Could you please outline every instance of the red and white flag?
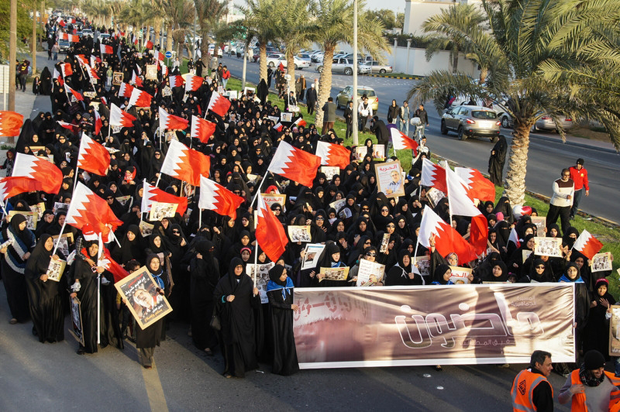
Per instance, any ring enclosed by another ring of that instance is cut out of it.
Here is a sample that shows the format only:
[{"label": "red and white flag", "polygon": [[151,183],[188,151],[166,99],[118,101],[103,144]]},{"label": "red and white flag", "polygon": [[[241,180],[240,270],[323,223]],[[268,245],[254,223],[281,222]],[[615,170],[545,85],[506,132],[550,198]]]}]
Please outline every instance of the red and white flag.
[{"label": "red and white flag", "polygon": [[283,128],[283,126],[279,121],[275,126],[274,124],[274,129],[279,132],[281,132]]},{"label": "red and white flag", "polygon": [[296,148],[282,140],[278,146],[275,154],[269,166],[268,170],[273,173],[278,174],[288,179],[299,183],[307,187],[312,187],[313,181],[321,164],[321,158],[315,155]]},{"label": "red and white flag", "polygon": [[425,206],[422,219],[420,226],[419,243],[430,249],[430,244],[429,240],[431,235],[435,234],[435,247],[439,254],[444,257],[451,253],[456,253],[460,262],[469,262],[478,258],[473,248],[458,232],[442,219],[429,207]]},{"label": "red and white flag", "polygon": [[134,70],[132,73],[132,78],[131,82],[137,87],[143,87],[143,84],[142,80]]},{"label": "red and white flag", "polygon": [[108,45],[102,44],[100,46],[100,53],[103,54],[113,54],[113,47]]},{"label": "red and white flag", "polygon": [[176,212],[183,216],[187,210],[188,200],[186,197],[180,197],[166,192],[148,183],[144,180],[141,208],[141,213],[149,213],[154,202],[164,203],[177,204]]},{"label": "red and white flag", "polygon": [[343,146],[326,142],[318,141],[317,144],[316,155],[320,157],[322,165],[335,166],[339,167],[341,169],[345,169],[350,163],[351,152]]},{"label": "red and white flag", "polygon": [[61,40],[68,40],[68,34],[66,33],[61,33],[58,35],[58,39]]},{"label": "red and white flag", "polygon": [[82,132],[82,137],[79,150],[77,167],[92,173],[102,176],[106,176],[110,163],[110,155],[106,148]]},{"label": "red and white flag", "polygon": [[432,162],[424,157],[420,183],[421,186],[434,187],[438,190],[442,191],[445,195],[447,192],[447,187],[446,182],[445,169],[439,165]]},{"label": "red and white flag", "polygon": [[97,110],[95,108],[94,111],[95,118],[94,127],[94,135],[96,136],[100,134],[101,129],[103,125],[102,120]]},{"label": "red and white flag", "polygon": [[61,71],[63,78],[67,78],[65,77],[70,76],[74,73],[72,67],[70,63],[61,63],[60,65]]},{"label": "red and white flag", "polygon": [[304,117],[300,117],[293,123],[293,127],[303,127],[307,126],[307,122],[302,118]]},{"label": "red and white flag", "polygon": [[195,150],[187,148],[186,146],[176,140],[171,140],[169,148],[161,168],[161,172],[166,174],[174,178],[185,181],[195,186],[200,186],[200,175],[208,177],[210,169],[210,158],[207,156]]},{"label": "red and white flag", "polygon": [[21,128],[23,124],[23,120],[24,116],[16,112],[12,111],[0,111],[0,136],[9,137],[19,136]]},{"label": "red and white flag", "polygon": [[237,195],[213,181],[201,175],[200,196],[198,205],[200,209],[212,210],[221,215],[226,216],[230,216],[233,220],[236,219],[237,214],[237,210],[245,200],[243,197]]},{"label": "red and white flag", "polygon": [[132,94],[134,88],[135,87],[127,83],[123,82],[122,82],[119,88],[118,95],[123,97],[130,98]]},{"label": "red and white flag", "polygon": [[64,85],[64,81],[61,75],[56,68],[55,66],[54,68],[53,79],[57,80],[60,86],[62,86]]},{"label": "red and white flag", "polygon": [[153,44],[150,40],[146,42],[145,48],[149,50],[152,50],[153,48]]},{"label": "red and white flag", "polygon": [[207,143],[216,130],[216,124],[212,122],[206,120],[192,114],[191,138],[197,138],[203,143]]},{"label": "red and white flag", "polygon": [[573,248],[582,254],[590,260],[603,248],[603,244],[586,230],[584,229],[578,238],[573,245]]},{"label": "red and white flag", "polygon": [[169,70],[167,66],[165,65],[163,61],[159,60],[158,61],[158,66],[162,73],[163,78],[164,77],[168,76],[169,72]]},{"label": "red and white flag", "polygon": [[281,222],[275,216],[270,208],[266,205],[260,193],[257,200],[257,215],[258,219],[255,232],[256,241],[271,261],[276,262],[284,252],[288,243],[288,238]]},{"label": "red and white flag", "polygon": [[106,244],[112,238],[111,232],[124,223],[116,217],[107,202],[107,201],[98,196],[82,183],[78,182],[73,195],[66,217],[66,223],[71,225],[81,230],[85,225],[89,224],[96,233],[101,233]]},{"label": "red and white flag", "polygon": [[110,113],[110,125],[112,126],[133,127],[133,122],[137,119],[134,116],[124,111],[117,106],[112,102]]},{"label": "red and white flag", "polygon": [[417,156],[417,151],[418,145],[414,140],[410,138],[399,130],[396,126],[390,125],[388,127],[390,131],[393,144],[395,150],[404,150],[409,149],[413,150],[413,157]]},{"label": "red and white flag", "polygon": [[197,91],[202,85],[204,80],[201,76],[189,75],[188,74],[186,81],[186,85],[185,90],[186,92],[193,91]]},{"label": "red and white flag", "polygon": [[57,120],[57,123],[62,127],[74,133],[76,126],[74,124],[59,120]]},{"label": "red and white flag", "polygon": [[477,169],[460,167],[456,167],[455,170],[456,174],[460,177],[465,184],[467,189],[468,196],[473,199],[478,199],[481,201],[494,201],[496,196],[495,187],[493,183],[482,175]]},{"label": "red and white flag", "polygon": [[84,100],[83,95],[73,89],[67,84],[65,84],[66,89],[79,101],[83,101]]},{"label": "red and white flag", "polygon": [[164,61],[164,54],[159,51],[155,50],[153,50],[151,51],[155,59],[159,61]]},{"label": "red and white flag", "polygon": [[94,79],[100,80],[100,78],[97,73],[96,70],[89,65],[84,65],[83,67],[91,79],[91,81],[96,80]]},{"label": "red and white flag", "polygon": [[43,184],[40,180],[19,176],[8,176],[0,179],[0,200],[4,203],[12,197],[22,193],[26,193],[36,191],[43,191]]},{"label": "red and white flag", "polygon": [[81,54],[77,55],[75,55],[75,57],[78,61],[81,66],[88,65],[88,61],[86,60],[85,55]]},{"label": "red and white flag", "polygon": [[74,34],[69,34],[68,37],[68,41],[71,42],[78,43],[80,40],[79,36]]},{"label": "red and white flag", "polygon": [[130,274],[118,263],[112,259],[111,255],[109,250],[102,245],[100,245],[100,250],[104,251],[100,255],[98,260],[97,265],[104,268],[109,272],[113,274],[114,279],[115,283],[120,281]]},{"label": "red and white flag", "polygon": [[217,92],[213,90],[209,104],[207,109],[212,111],[222,117],[224,117],[230,108],[231,102],[225,97],[221,95]]},{"label": "red and white flag", "polygon": [[63,175],[60,169],[48,160],[34,156],[21,153],[17,153],[13,170],[12,176],[20,177],[26,177],[38,180],[42,183],[42,190],[47,193],[52,194],[58,194],[63,180]]},{"label": "red and white flag", "polygon": [[[66,25],[66,24],[63,19],[59,18],[57,21],[57,22],[61,27],[65,27]],[[62,37],[62,34],[61,35]]]},{"label": "red and white flag", "polygon": [[159,127],[161,131],[166,129],[171,130],[185,130],[190,122],[182,118],[168,113],[161,107],[159,107]]},{"label": "red and white flag", "polygon": [[182,76],[178,75],[172,75],[174,76],[169,76],[169,80],[170,86],[171,88],[183,86],[184,80]]},{"label": "red and white flag", "polygon": [[137,88],[133,88],[129,102],[129,107],[134,106],[144,108],[148,108],[151,106],[152,96],[144,91]]},{"label": "red and white flag", "polygon": [[511,230],[508,241],[508,243],[512,242],[513,243],[516,245],[516,248],[519,248],[521,244],[516,229],[513,227]]}]

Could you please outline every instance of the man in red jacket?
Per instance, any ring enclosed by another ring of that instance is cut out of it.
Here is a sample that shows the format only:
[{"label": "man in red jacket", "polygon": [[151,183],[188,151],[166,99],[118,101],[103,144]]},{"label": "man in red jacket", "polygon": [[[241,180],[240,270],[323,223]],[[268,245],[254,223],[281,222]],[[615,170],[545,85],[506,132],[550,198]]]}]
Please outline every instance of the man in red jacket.
[{"label": "man in red jacket", "polygon": [[584,159],[580,158],[576,160],[576,165],[569,168],[571,177],[574,183],[574,197],[573,204],[571,209],[569,218],[572,220],[577,212],[579,203],[582,195],[585,189],[585,195],[589,197],[589,186],[587,170],[583,167],[584,163]]}]

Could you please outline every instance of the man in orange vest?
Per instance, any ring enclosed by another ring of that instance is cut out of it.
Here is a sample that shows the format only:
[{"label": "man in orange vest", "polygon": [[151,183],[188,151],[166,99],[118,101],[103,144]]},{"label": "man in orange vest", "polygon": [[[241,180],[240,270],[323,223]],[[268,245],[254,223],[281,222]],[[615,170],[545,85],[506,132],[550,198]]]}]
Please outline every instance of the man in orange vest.
[{"label": "man in orange vest", "polygon": [[590,350],[585,354],[583,363],[580,369],[574,370],[570,375],[561,390],[559,397],[560,404],[566,404],[571,401],[571,411],[576,412],[580,411],[597,412],[617,411],[620,406],[620,379],[613,374],[604,370],[606,361],[603,355],[596,350]]},{"label": "man in orange vest", "polygon": [[547,378],[553,369],[552,365],[551,356],[549,352],[537,350],[532,353],[529,368],[520,372],[514,380],[511,391],[513,407],[513,412],[553,412],[553,389]]}]

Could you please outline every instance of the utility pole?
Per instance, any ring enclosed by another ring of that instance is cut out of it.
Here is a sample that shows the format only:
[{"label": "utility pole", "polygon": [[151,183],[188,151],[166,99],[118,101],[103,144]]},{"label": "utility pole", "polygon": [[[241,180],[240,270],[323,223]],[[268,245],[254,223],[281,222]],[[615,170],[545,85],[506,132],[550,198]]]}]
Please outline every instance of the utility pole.
[{"label": "utility pole", "polygon": [[354,5],[353,30],[353,93],[352,128],[353,145],[357,146],[359,144],[358,129],[358,111],[357,113],[358,105],[358,63],[357,58],[358,50],[357,46],[358,30],[357,17],[358,19],[358,0],[354,0],[353,7]]},{"label": "utility pole", "polygon": [[37,55],[36,57],[37,49],[37,42],[38,44],[37,37],[37,19],[36,12],[37,14],[36,6],[36,2],[32,10],[33,14],[32,29],[32,38],[31,42],[32,58],[32,69],[33,77],[36,73],[37,69]]},{"label": "utility pole", "polygon": [[[15,111],[16,76],[16,62],[17,20],[17,0],[11,0],[10,9],[10,19],[9,42],[9,88],[8,111]],[[14,138],[10,137],[8,142],[13,143]]]}]

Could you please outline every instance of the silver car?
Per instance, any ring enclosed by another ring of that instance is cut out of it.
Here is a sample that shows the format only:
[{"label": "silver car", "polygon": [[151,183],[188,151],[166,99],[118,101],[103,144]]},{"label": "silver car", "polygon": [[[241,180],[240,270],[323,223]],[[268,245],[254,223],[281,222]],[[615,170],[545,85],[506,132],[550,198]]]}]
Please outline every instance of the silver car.
[{"label": "silver car", "polygon": [[464,106],[453,107],[446,111],[442,117],[441,124],[441,134],[446,135],[451,131],[457,132],[459,140],[465,140],[469,137],[486,137],[493,142],[497,141],[500,133],[500,122],[497,113],[491,109],[481,106],[472,106],[462,105]]},{"label": "silver car", "polygon": [[386,73],[390,73],[394,72],[392,66],[387,65],[383,65],[376,61],[367,61],[361,64],[365,65],[363,66],[368,66],[368,69],[369,67],[371,73],[379,73],[381,74]]},{"label": "silver car", "polygon": [[[557,131],[558,129],[556,124],[551,117],[547,115],[543,115],[542,117],[538,119],[533,127],[532,126],[531,132],[535,132],[540,130],[549,131]],[[514,128],[514,123],[513,118],[507,113],[503,113],[501,116],[501,126],[505,128]],[[562,126],[565,130],[569,130],[574,126],[574,122],[572,118],[565,116],[559,116],[560,121]]]}]

